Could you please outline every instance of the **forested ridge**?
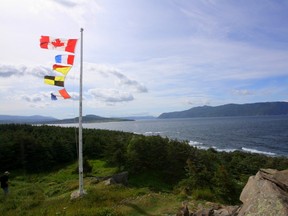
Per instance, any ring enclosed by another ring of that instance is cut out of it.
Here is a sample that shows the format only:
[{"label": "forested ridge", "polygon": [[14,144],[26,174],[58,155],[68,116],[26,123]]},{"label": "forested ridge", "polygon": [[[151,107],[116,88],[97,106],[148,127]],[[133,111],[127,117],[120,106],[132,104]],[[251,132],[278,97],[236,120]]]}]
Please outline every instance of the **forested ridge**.
[{"label": "forested ridge", "polygon": [[[197,198],[228,203],[234,203],[238,202],[240,193],[249,176],[254,175],[261,168],[271,168],[280,170],[288,169],[288,158],[282,157],[270,157],[262,155],[241,152],[239,151],[229,153],[225,152],[218,152],[213,149],[205,150],[201,150],[191,146],[185,141],[172,140],[158,136],[147,136],[124,132],[92,129],[83,129],[83,154],[86,160],[93,160],[97,159],[106,161],[108,165],[117,167],[119,171],[128,171],[130,177],[136,179],[144,175],[156,175],[159,180],[163,183],[162,186],[157,185],[150,182],[145,185],[145,181],[140,183],[155,190],[163,190],[163,184],[167,189],[177,193],[184,193],[193,196]],[[64,165],[77,161],[77,129],[52,126],[38,126],[26,125],[9,124],[5,125],[0,125],[0,150],[1,171],[10,170],[20,170],[30,173],[40,173],[55,169],[59,169]],[[137,186],[135,181],[130,184]]]},{"label": "forested ridge", "polygon": [[217,117],[240,116],[258,116],[281,115],[288,115],[288,102],[261,102],[263,103],[240,104],[227,104],[213,107],[211,106],[206,106],[194,107],[188,110],[181,111],[175,112],[163,113],[157,118],[183,118],[206,117]]}]

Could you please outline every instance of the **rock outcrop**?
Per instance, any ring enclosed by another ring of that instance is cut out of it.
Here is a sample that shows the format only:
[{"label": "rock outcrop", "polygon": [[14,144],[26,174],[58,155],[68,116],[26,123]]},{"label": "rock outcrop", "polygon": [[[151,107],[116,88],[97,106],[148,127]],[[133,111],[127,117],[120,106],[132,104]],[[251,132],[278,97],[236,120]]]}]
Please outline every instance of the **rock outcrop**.
[{"label": "rock outcrop", "polygon": [[[221,206],[219,205],[211,206],[211,208],[200,208],[196,211],[190,214],[190,216],[288,216],[288,169],[281,171],[270,169],[260,169],[255,176],[251,176],[249,179],[240,196],[240,200],[242,201],[243,205],[239,206]],[[188,212],[188,206],[187,209]]]},{"label": "rock outcrop", "polygon": [[191,214],[188,216],[237,216],[238,212],[240,207],[238,206],[227,206],[215,205],[208,208],[206,208],[200,209],[193,213],[189,213]]},{"label": "rock outcrop", "polygon": [[242,216],[246,215],[253,216],[277,216],[288,216],[288,170],[279,171],[270,169],[261,169],[255,176],[251,176],[248,181],[241,194],[240,199],[243,203],[242,207],[237,216]]},{"label": "rock outcrop", "polygon": [[187,202],[183,202],[182,205],[182,207],[181,207],[176,215],[177,216],[190,216],[188,207],[188,203]]},{"label": "rock outcrop", "polygon": [[106,185],[117,184],[128,185],[128,172],[126,171],[124,172],[120,172],[122,173],[115,174],[107,179],[105,182]]}]

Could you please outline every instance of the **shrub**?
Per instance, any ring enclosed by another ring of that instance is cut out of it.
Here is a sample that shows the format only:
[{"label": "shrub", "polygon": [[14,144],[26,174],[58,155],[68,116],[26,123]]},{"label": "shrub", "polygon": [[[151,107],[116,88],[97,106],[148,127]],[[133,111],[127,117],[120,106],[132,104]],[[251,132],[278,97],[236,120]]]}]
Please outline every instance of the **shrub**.
[{"label": "shrub", "polygon": [[193,190],[192,195],[193,198],[197,200],[200,200],[213,201],[213,202],[216,201],[216,198],[213,192],[208,188],[201,188],[203,189],[199,189]]}]

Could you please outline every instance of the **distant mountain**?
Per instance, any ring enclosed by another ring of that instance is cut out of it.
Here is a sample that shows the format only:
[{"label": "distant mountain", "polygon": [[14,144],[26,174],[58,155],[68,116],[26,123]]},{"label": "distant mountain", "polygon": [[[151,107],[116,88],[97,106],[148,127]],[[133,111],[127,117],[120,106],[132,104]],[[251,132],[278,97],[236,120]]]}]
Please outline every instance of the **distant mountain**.
[{"label": "distant mountain", "polygon": [[[87,115],[82,117],[82,122],[85,123],[105,122],[109,122],[126,121],[133,121],[129,119],[119,118],[108,118],[95,115]],[[51,124],[61,124],[74,123],[78,123],[79,121],[79,117],[75,117],[77,118],[66,119],[49,122]]]},{"label": "distant mountain", "polygon": [[[80,122],[78,117],[69,119],[65,119],[61,120],[51,117],[41,116],[37,115],[33,116],[20,116],[4,115],[0,115],[0,124],[8,124],[12,123],[19,124],[59,124],[72,123],[76,123]],[[85,123],[103,122],[124,121],[131,121],[133,120],[121,118],[107,118],[94,115],[87,115],[82,117],[82,122]]]},{"label": "distant mountain", "polygon": [[207,106],[195,107],[188,110],[175,112],[163,113],[158,117],[162,119],[169,118],[182,118],[205,117],[211,117],[246,116],[252,116],[275,115],[288,115],[288,102],[265,102],[261,103],[241,104],[229,104],[218,106],[213,107],[211,106]]}]

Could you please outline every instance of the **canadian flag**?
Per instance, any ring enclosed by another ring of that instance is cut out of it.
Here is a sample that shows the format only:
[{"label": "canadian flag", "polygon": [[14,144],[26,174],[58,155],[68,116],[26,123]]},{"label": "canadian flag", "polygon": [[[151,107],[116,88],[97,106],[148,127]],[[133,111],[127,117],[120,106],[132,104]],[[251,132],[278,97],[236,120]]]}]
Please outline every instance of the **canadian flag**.
[{"label": "canadian flag", "polygon": [[40,47],[44,49],[49,49],[61,51],[64,51],[68,52],[73,53],[75,52],[76,42],[77,44],[77,39],[68,39],[56,38],[48,36],[41,36],[40,41]]}]

